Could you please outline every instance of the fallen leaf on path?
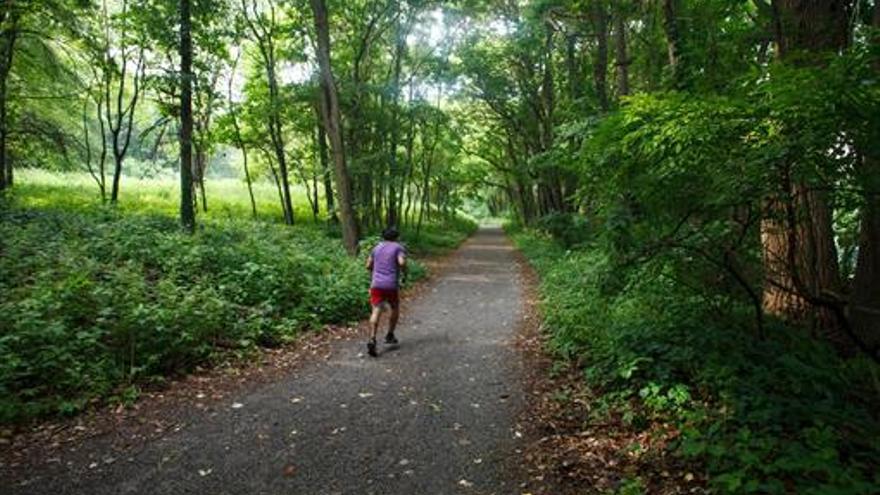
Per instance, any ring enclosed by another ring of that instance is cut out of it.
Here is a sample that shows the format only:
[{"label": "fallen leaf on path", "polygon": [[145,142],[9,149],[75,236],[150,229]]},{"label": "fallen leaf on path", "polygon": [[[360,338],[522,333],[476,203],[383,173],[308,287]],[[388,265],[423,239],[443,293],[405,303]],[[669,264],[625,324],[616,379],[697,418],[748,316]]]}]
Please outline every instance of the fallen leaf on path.
[{"label": "fallen leaf on path", "polygon": [[291,477],[295,475],[296,473],[296,467],[290,464],[289,464],[284,467],[283,472],[283,476],[286,477]]}]

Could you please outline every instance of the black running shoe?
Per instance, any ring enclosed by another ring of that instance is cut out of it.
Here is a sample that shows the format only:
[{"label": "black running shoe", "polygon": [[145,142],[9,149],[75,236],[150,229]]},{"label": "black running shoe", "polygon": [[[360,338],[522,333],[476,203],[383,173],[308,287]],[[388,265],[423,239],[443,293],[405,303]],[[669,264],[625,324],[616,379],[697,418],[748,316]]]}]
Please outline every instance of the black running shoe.
[{"label": "black running shoe", "polygon": [[371,339],[367,344],[367,351],[369,355],[373,357],[377,357],[376,346],[376,344],[375,339]]},{"label": "black running shoe", "polygon": [[385,337],[385,343],[391,345],[395,345],[399,343],[394,333],[387,333]]}]

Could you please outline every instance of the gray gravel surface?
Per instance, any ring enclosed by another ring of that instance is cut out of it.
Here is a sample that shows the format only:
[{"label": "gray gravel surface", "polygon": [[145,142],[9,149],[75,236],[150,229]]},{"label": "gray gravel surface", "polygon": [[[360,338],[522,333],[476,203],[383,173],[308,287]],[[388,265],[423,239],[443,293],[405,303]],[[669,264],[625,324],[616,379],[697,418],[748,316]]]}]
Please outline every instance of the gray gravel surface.
[{"label": "gray gravel surface", "polygon": [[2,487],[2,492],[16,494],[408,494],[520,494],[516,465],[521,441],[514,419],[523,401],[519,357],[510,344],[519,320],[522,292],[511,247],[499,228],[483,228],[454,254],[443,273],[416,299],[408,302],[398,332],[401,343],[396,349],[380,345],[379,358],[366,357],[363,341],[349,340],[335,344],[328,360],[313,362],[279,380],[247,389],[207,412],[193,411],[180,421],[185,426],[127,451],[113,451],[99,440],[86,441],[57,461],[31,472],[26,483]]}]

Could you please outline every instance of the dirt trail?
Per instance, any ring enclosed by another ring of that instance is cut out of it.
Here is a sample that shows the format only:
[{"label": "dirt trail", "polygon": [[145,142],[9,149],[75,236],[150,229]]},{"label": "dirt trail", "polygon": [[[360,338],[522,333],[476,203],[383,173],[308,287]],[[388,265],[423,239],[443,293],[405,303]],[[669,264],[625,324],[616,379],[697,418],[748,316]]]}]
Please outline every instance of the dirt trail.
[{"label": "dirt trail", "polygon": [[509,346],[520,318],[522,290],[512,248],[499,228],[483,228],[453,255],[447,268],[423,294],[409,303],[399,326],[400,348],[382,348],[378,359],[365,358],[362,340],[335,342],[329,359],[308,364],[280,379],[240,393],[206,411],[192,411],[181,418],[181,427],[134,449],[114,451],[98,438],[87,441],[50,463],[30,472],[26,482],[2,488],[4,493],[161,494],[203,493],[218,494],[519,494],[516,451],[521,441],[515,419],[523,400],[518,354]]}]

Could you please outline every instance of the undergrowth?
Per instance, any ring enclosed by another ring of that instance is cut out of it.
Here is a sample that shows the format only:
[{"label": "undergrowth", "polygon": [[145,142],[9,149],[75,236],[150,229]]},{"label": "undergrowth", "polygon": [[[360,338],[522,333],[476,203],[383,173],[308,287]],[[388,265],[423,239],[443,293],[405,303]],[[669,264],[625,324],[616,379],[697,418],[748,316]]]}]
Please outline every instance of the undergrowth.
[{"label": "undergrowth", "polygon": [[[18,422],[39,416],[76,413],[92,402],[114,396],[135,394],[139,385],[186,371],[228,352],[247,352],[260,346],[276,346],[293,338],[303,330],[358,320],[368,314],[367,290],[369,277],[363,259],[346,256],[337,234],[320,225],[289,227],[273,223],[226,219],[204,219],[195,235],[183,235],[174,216],[137,213],[93,205],[35,207],[31,197],[25,206],[6,199],[0,212],[0,422]],[[410,250],[416,254],[456,245],[472,230],[472,223],[457,221],[442,225],[430,225]],[[409,284],[426,275],[424,267],[413,259]]]},{"label": "undergrowth", "polygon": [[799,329],[771,321],[764,340],[751,331],[753,315],[741,301],[715,294],[703,293],[675,282],[663,260],[627,267],[616,266],[599,245],[568,250],[550,236],[533,231],[515,231],[514,240],[539,273],[541,305],[553,352],[561,359],[583,363],[583,377],[599,398],[593,406],[596,415],[616,415],[632,428],[645,429],[652,423],[669,423],[680,433],[668,449],[695,466],[703,466],[713,492],[727,493],[870,494],[880,492],[880,431],[875,366],[862,358],[844,359]]}]

